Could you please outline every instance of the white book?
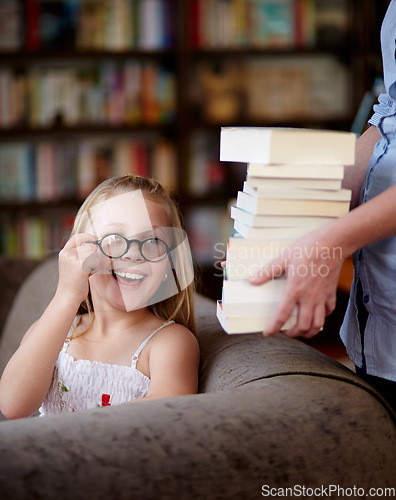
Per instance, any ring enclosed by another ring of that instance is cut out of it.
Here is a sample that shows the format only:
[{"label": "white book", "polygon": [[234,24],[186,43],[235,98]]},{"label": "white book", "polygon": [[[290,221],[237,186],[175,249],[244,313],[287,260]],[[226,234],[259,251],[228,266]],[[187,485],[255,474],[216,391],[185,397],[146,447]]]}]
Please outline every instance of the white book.
[{"label": "white book", "polygon": [[250,239],[231,237],[228,242],[227,247],[225,274],[227,280],[245,280],[247,279],[275,259],[286,253],[288,248],[294,243],[294,240],[255,239]]},{"label": "white book", "polygon": [[292,244],[296,240],[292,239],[286,240],[282,239],[278,240],[274,239],[269,239],[265,241],[262,239],[247,239],[236,236],[229,237],[227,244],[227,253],[235,253],[244,256],[248,255],[263,256],[263,255],[267,258],[275,258],[279,253]]},{"label": "white book", "polygon": [[237,207],[251,213],[265,215],[280,215],[284,216],[288,215],[322,217],[338,217],[346,214],[349,210],[350,201],[314,200],[306,200],[279,198],[259,198],[243,192],[238,192],[237,201]]},{"label": "white book", "polygon": [[267,164],[309,164],[332,165],[353,165],[355,160],[355,148],[356,136],[352,132],[290,128],[243,127],[223,127],[221,131],[220,146],[220,161],[247,162],[257,162]]},{"label": "white book", "polygon": [[273,228],[304,226],[313,226],[318,227],[335,219],[332,217],[316,217],[314,218],[310,216],[293,216],[267,215],[253,214],[232,205],[231,210],[231,218],[246,225],[259,228],[262,227],[268,228],[275,227]]},{"label": "white book", "polygon": [[255,177],[247,174],[246,180],[247,184],[252,187],[258,188],[262,187],[266,188],[303,189],[336,190],[341,189],[342,179],[318,179],[296,178],[281,178],[259,177]]},{"label": "white book", "polygon": [[[222,301],[217,301],[217,317],[223,329],[229,334],[245,334],[262,332],[270,323],[273,319],[273,313],[266,315],[267,314],[260,315],[256,313],[248,316],[229,316],[224,313]],[[293,313],[291,316],[283,326],[282,330],[290,329],[296,322],[296,314]]]},{"label": "white book", "polygon": [[[250,316],[266,316],[268,317],[273,316],[280,302],[270,301],[257,304],[249,302],[245,302],[242,297],[241,302],[229,304],[223,301],[218,301],[222,303],[221,304],[222,310],[225,315],[230,318],[247,318]],[[292,315],[296,316],[298,311],[297,306],[293,311]]]},{"label": "white book", "polygon": [[139,24],[141,28],[140,33],[139,48],[148,50],[161,48],[162,28],[163,19],[161,19],[161,15],[162,9],[161,0],[146,0],[140,3],[140,15]]},{"label": "white book", "polygon": [[250,186],[245,180],[243,187],[243,192],[255,197],[262,198],[288,199],[315,200],[347,201],[349,203],[351,199],[352,191],[348,189],[340,189],[336,191],[322,190],[298,189],[276,188],[254,187]]},{"label": "white book", "polygon": [[223,302],[229,304],[236,304],[242,302],[249,302],[258,304],[268,302],[276,302],[280,300],[284,290],[286,282],[286,278],[283,276],[269,281],[261,285],[254,285],[246,280],[223,280],[222,299]]},{"label": "white book", "polygon": [[[248,239],[252,238],[253,239],[283,239],[287,240],[294,239],[298,239],[312,230],[316,229],[319,225],[309,225],[290,227],[253,227],[236,220],[234,222],[234,228],[243,238]],[[312,219],[316,219],[313,216]]]},{"label": "white book", "polygon": [[247,169],[247,177],[271,178],[276,179],[312,179],[335,180],[341,181],[344,176],[344,165],[332,165],[324,167],[323,165],[318,164],[312,165],[308,164],[290,165],[292,164],[272,165],[266,165],[262,163],[249,163]]}]

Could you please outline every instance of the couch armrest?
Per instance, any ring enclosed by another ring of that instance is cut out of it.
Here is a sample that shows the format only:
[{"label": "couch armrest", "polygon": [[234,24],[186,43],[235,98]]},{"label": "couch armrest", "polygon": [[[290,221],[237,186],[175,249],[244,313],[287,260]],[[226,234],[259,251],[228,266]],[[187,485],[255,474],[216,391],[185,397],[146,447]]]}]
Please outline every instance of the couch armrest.
[{"label": "couch armrest", "polygon": [[[5,280],[11,280],[14,268],[18,277],[19,284],[22,276],[24,277],[22,285],[18,288],[17,293],[9,307],[8,313],[5,318],[2,333],[0,339],[0,375],[3,371],[6,364],[19,345],[24,334],[34,321],[38,319],[50,301],[55,291],[58,274],[57,256],[53,256],[41,262],[21,259],[7,259],[1,261],[0,276]],[[15,286],[12,291],[15,295]]]},{"label": "couch armrest", "polygon": [[365,488],[395,486],[394,461],[396,446],[396,427],[385,408],[367,392],[338,380],[307,376],[290,375],[268,378],[231,390],[136,403],[50,417],[19,420],[0,423],[0,488],[2,499],[86,499],[131,498],[145,500],[149,498],[184,499],[251,499],[260,497],[263,484],[277,489],[297,485],[313,488],[330,485]]},{"label": "couch armrest", "polygon": [[0,256],[0,272],[1,282],[0,305],[0,332],[2,332],[7,317],[20,287],[26,278],[39,263],[39,261],[30,259],[18,258],[11,258]]}]

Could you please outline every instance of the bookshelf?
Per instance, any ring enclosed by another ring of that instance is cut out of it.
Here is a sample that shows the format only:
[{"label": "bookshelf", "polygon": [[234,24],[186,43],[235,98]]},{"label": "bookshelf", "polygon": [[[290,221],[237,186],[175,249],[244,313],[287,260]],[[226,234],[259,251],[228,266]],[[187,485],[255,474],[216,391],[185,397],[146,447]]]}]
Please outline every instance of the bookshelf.
[{"label": "bookshelf", "polygon": [[0,19],[8,19],[0,31],[0,253],[43,257],[47,252],[56,250],[65,238],[75,211],[88,191],[104,177],[132,171],[157,177],[175,194],[181,206],[198,266],[205,271],[206,292],[217,295],[221,285],[221,273],[213,266],[219,259],[230,232],[229,203],[241,187],[245,174],[243,166],[219,163],[220,126],[293,126],[349,130],[363,96],[381,72],[379,27],[388,2],[366,0],[214,0],[3,0],[0,6]]}]

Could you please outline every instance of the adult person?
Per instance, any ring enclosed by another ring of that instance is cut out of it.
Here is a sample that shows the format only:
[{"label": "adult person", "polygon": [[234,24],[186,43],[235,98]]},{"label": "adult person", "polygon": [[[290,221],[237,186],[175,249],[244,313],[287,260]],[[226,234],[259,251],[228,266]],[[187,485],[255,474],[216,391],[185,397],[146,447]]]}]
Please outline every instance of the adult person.
[{"label": "adult person", "polygon": [[383,62],[385,93],[380,95],[369,123],[370,127],[358,140],[356,146],[356,164],[345,172],[344,187],[353,190],[351,210],[348,214],[312,232],[295,242],[287,257],[272,262],[250,279],[253,284],[262,284],[279,274],[279,265],[288,276],[284,293],[273,320],[264,333],[269,336],[280,330],[297,305],[298,313],[296,324],[285,333],[290,336],[312,337],[322,328],[326,316],[335,309],[337,281],[344,260],[353,254],[354,266],[354,276],[349,303],[340,334],[358,374],[367,379],[381,392],[396,410],[396,143],[396,0],[391,0],[381,27],[381,46]]}]

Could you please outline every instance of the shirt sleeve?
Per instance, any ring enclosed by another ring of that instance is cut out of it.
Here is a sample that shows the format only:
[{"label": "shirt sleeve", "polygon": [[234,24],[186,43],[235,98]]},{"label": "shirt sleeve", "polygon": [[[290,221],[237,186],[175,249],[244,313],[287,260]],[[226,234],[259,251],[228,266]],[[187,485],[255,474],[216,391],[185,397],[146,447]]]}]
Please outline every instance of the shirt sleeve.
[{"label": "shirt sleeve", "polygon": [[378,98],[378,103],[373,106],[374,113],[368,121],[369,124],[372,125],[377,126],[382,117],[392,114],[392,106],[394,103],[390,96],[386,93],[381,93]]}]

